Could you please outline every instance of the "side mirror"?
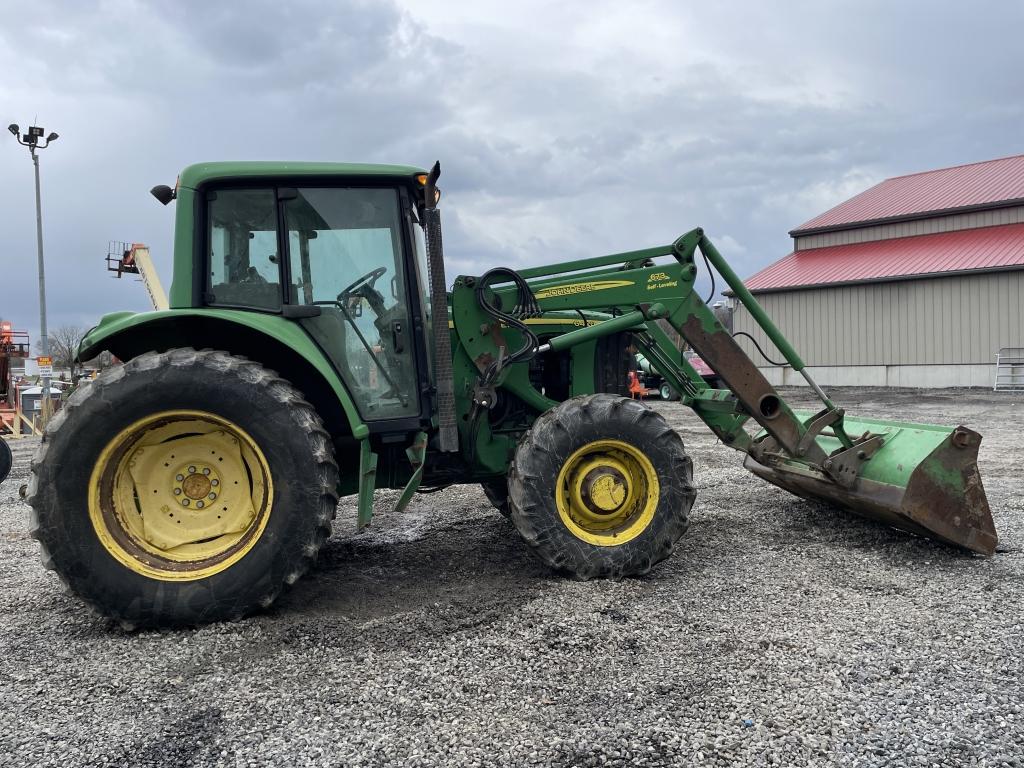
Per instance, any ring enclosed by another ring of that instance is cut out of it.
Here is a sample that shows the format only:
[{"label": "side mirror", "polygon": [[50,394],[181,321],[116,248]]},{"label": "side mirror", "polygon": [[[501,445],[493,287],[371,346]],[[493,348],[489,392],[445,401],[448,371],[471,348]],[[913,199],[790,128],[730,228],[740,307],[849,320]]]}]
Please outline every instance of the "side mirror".
[{"label": "side mirror", "polygon": [[166,206],[173,200],[175,199],[175,193],[173,189],[166,185],[157,185],[150,190],[151,194],[162,204]]}]

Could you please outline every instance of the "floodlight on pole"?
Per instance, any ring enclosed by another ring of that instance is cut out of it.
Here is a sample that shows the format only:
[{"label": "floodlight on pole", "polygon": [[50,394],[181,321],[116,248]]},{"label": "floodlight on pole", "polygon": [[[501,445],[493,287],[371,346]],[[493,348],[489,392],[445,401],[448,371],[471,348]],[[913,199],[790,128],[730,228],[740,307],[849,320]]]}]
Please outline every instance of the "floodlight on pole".
[{"label": "floodlight on pole", "polygon": [[[34,164],[38,270],[40,314],[40,343],[42,356],[50,358],[50,347],[47,329],[44,262],[39,163],[37,150],[44,149],[59,137],[57,133],[51,132],[43,139],[45,132],[43,128],[38,126],[31,126],[23,136],[19,125],[11,123],[8,127],[9,132],[14,135],[19,144],[28,147]],[[51,375],[45,375],[42,382],[41,415],[44,428],[48,420],[51,408],[50,396],[51,382]]]}]

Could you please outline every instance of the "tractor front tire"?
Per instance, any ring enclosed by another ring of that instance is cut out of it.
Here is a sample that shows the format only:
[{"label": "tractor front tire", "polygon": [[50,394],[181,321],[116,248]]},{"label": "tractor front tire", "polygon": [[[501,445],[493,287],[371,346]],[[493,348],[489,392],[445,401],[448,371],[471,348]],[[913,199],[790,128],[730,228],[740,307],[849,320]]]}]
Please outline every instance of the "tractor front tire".
[{"label": "tractor front tire", "polygon": [[637,401],[605,394],[595,394],[567,400],[539,417],[518,445],[508,478],[512,522],[536,555],[548,565],[581,579],[618,578],[647,573],[655,564],[668,557],[688,526],[688,514],[696,497],[692,482],[692,466],[680,438],[660,414]]},{"label": "tractor front tire", "polygon": [[73,394],[48,427],[33,462],[27,498],[32,507],[31,533],[41,544],[43,562],[92,608],[127,628],[190,625],[239,618],[267,606],[311,567],[330,532],[337,502],[338,471],[331,440],[315,410],[291,384],[257,363],[219,351],[184,348],[161,353],[146,353],[108,371]]}]

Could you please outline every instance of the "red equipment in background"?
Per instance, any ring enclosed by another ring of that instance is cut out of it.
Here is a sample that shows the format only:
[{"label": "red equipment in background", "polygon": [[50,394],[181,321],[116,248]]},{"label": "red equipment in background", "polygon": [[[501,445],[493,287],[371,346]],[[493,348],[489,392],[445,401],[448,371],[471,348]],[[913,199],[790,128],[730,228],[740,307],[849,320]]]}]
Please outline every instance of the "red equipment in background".
[{"label": "red equipment in background", "polygon": [[4,426],[11,428],[15,417],[16,400],[12,383],[12,360],[29,358],[30,349],[29,336],[27,332],[14,330],[11,321],[0,321],[0,432]]}]

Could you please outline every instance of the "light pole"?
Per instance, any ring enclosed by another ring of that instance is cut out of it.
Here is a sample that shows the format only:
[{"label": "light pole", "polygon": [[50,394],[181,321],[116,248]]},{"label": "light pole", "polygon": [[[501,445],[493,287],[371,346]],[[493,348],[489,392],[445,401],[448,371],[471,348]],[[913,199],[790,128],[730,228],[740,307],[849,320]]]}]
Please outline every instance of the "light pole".
[{"label": "light pole", "polygon": [[[17,124],[12,124],[7,128],[21,145],[28,147],[34,164],[38,270],[40,315],[40,336],[42,356],[50,358],[50,350],[47,330],[43,246],[39,165],[37,150],[44,149],[60,137],[53,131],[43,141],[44,129],[37,126],[31,126],[23,137]],[[41,403],[41,417],[44,428],[47,424],[51,408],[50,397],[50,375],[44,375],[43,380]]]}]

